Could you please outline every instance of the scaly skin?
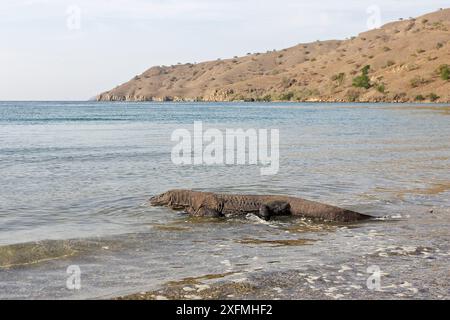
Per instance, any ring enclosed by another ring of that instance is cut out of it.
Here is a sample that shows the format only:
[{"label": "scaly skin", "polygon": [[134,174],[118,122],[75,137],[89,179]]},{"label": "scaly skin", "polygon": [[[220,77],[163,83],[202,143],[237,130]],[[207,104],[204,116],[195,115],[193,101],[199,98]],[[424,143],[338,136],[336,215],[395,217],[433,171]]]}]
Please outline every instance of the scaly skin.
[{"label": "scaly skin", "polygon": [[152,206],[166,206],[176,210],[184,210],[191,215],[196,216],[221,216],[244,215],[250,213],[255,214],[267,220],[272,216],[281,215],[292,215],[317,220],[344,222],[350,222],[369,219],[373,217],[361,213],[329,205],[290,196],[268,195],[245,195],[217,194],[209,192],[200,192],[188,190],[172,190],[149,199]]}]

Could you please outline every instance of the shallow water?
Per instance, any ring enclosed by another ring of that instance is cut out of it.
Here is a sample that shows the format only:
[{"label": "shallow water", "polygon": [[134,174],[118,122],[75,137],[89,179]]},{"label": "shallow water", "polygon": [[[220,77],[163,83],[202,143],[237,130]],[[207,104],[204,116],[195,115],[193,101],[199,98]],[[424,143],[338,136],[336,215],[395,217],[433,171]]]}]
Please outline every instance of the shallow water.
[{"label": "shallow water", "polygon": [[[276,104],[113,103],[1,102],[0,110],[0,298],[101,298],[155,289],[169,282],[207,275],[207,280],[251,281],[264,285],[269,293],[276,282],[275,292],[282,298],[324,297],[333,298],[378,297],[382,291],[382,298],[450,298],[450,228],[450,120],[447,106],[376,104]],[[381,219],[347,226],[315,223],[291,219],[281,219],[267,223],[253,217],[223,221],[192,219],[164,208],[150,208],[146,201],[150,196],[174,188],[191,188],[221,192],[289,194],[336,205],[377,216]],[[191,130],[196,120],[202,120],[205,128],[276,128],[280,130],[280,172],[274,176],[261,176],[258,166],[177,166],[171,163],[171,134],[174,129],[185,128]],[[81,268],[81,289],[73,291],[66,289],[67,269],[72,264]],[[367,290],[368,267],[376,265],[381,269],[381,292]]]}]

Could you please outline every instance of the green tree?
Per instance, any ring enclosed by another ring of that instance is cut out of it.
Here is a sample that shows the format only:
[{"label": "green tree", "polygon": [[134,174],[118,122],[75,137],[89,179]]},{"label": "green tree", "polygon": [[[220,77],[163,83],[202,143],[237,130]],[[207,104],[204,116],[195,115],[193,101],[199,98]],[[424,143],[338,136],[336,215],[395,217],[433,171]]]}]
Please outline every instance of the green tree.
[{"label": "green tree", "polygon": [[370,65],[366,65],[366,67],[365,65],[361,71],[363,75],[368,75],[368,73],[370,69]]},{"label": "green tree", "polygon": [[441,79],[445,80],[449,80],[450,78],[450,69],[449,65],[445,64],[439,67],[439,72]]},{"label": "green tree", "polygon": [[361,75],[354,78],[352,84],[354,87],[361,88],[369,89],[371,86],[370,80],[368,76],[369,71],[370,69],[370,65],[366,65],[362,70],[361,68]]}]

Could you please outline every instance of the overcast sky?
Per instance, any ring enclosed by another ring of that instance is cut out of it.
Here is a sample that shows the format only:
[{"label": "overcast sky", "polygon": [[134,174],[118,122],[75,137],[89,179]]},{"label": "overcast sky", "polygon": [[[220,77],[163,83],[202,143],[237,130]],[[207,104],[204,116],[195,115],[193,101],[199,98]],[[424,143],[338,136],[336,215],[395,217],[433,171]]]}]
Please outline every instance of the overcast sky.
[{"label": "overcast sky", "polygon": [[128,80],[154,65],[168,65],[180,62],[193,62],[244,55],[248,52],[264,52],[270,49],[280,49],[304,42],[332,39],[342,39],[366,30],[377,24],[424,14],[450,5],[448,0],[349,0],[345,1],[327,0],[304,1],[300,0],[93,0],[0,0],[0,88],[0,100],[85,100]]}]

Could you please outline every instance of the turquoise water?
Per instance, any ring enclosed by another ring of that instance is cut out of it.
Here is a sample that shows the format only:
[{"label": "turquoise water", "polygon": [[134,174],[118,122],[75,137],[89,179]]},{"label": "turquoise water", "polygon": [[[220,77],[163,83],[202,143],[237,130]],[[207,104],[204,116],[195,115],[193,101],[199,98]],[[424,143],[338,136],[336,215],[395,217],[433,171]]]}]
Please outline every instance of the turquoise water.
[{"label": "turquoise water", "polygon": [[[0,298],[91,298],[106,297],[156,288],[168,281],[209,274],[236,272],[241,278],[263,273],[298,270],[313,274],[321,274],[326,266],[340,270],[344,264],[354,270],[345,282],[363,286],[367,264],[375,264],[391,275],[384,285],[392,297],[434,298],[449,297],[450,183],[450,116],[447,106],[379,104],[340,104],[172,103],[0,102]],[[190,188],[222,192],[290,194],[371,214],[382,219],[352,226],[319,225],[305,221],[275,221],[267,224],[252,217],[222,222],[193,220],[164,208],[150,208],[146,202],[150,196],[174,188]],[[261,176],[258,166],[176,166],[171,161],[171,133],[178,128],[193,130],[193,121],[202,121],[205,128],[280,129],[280,170],[276,176]],[[65,287],[67,265],[79,265],[82,272],[82,288],[76,292]],[[289,246],[272,246],[269,241],[300,239],[312,240],[307,245]],[[373,293],[366,289],[349,291],[346,297],[370,297]],[[324,293],[328,287],[326,282],[316,287]]]}]

